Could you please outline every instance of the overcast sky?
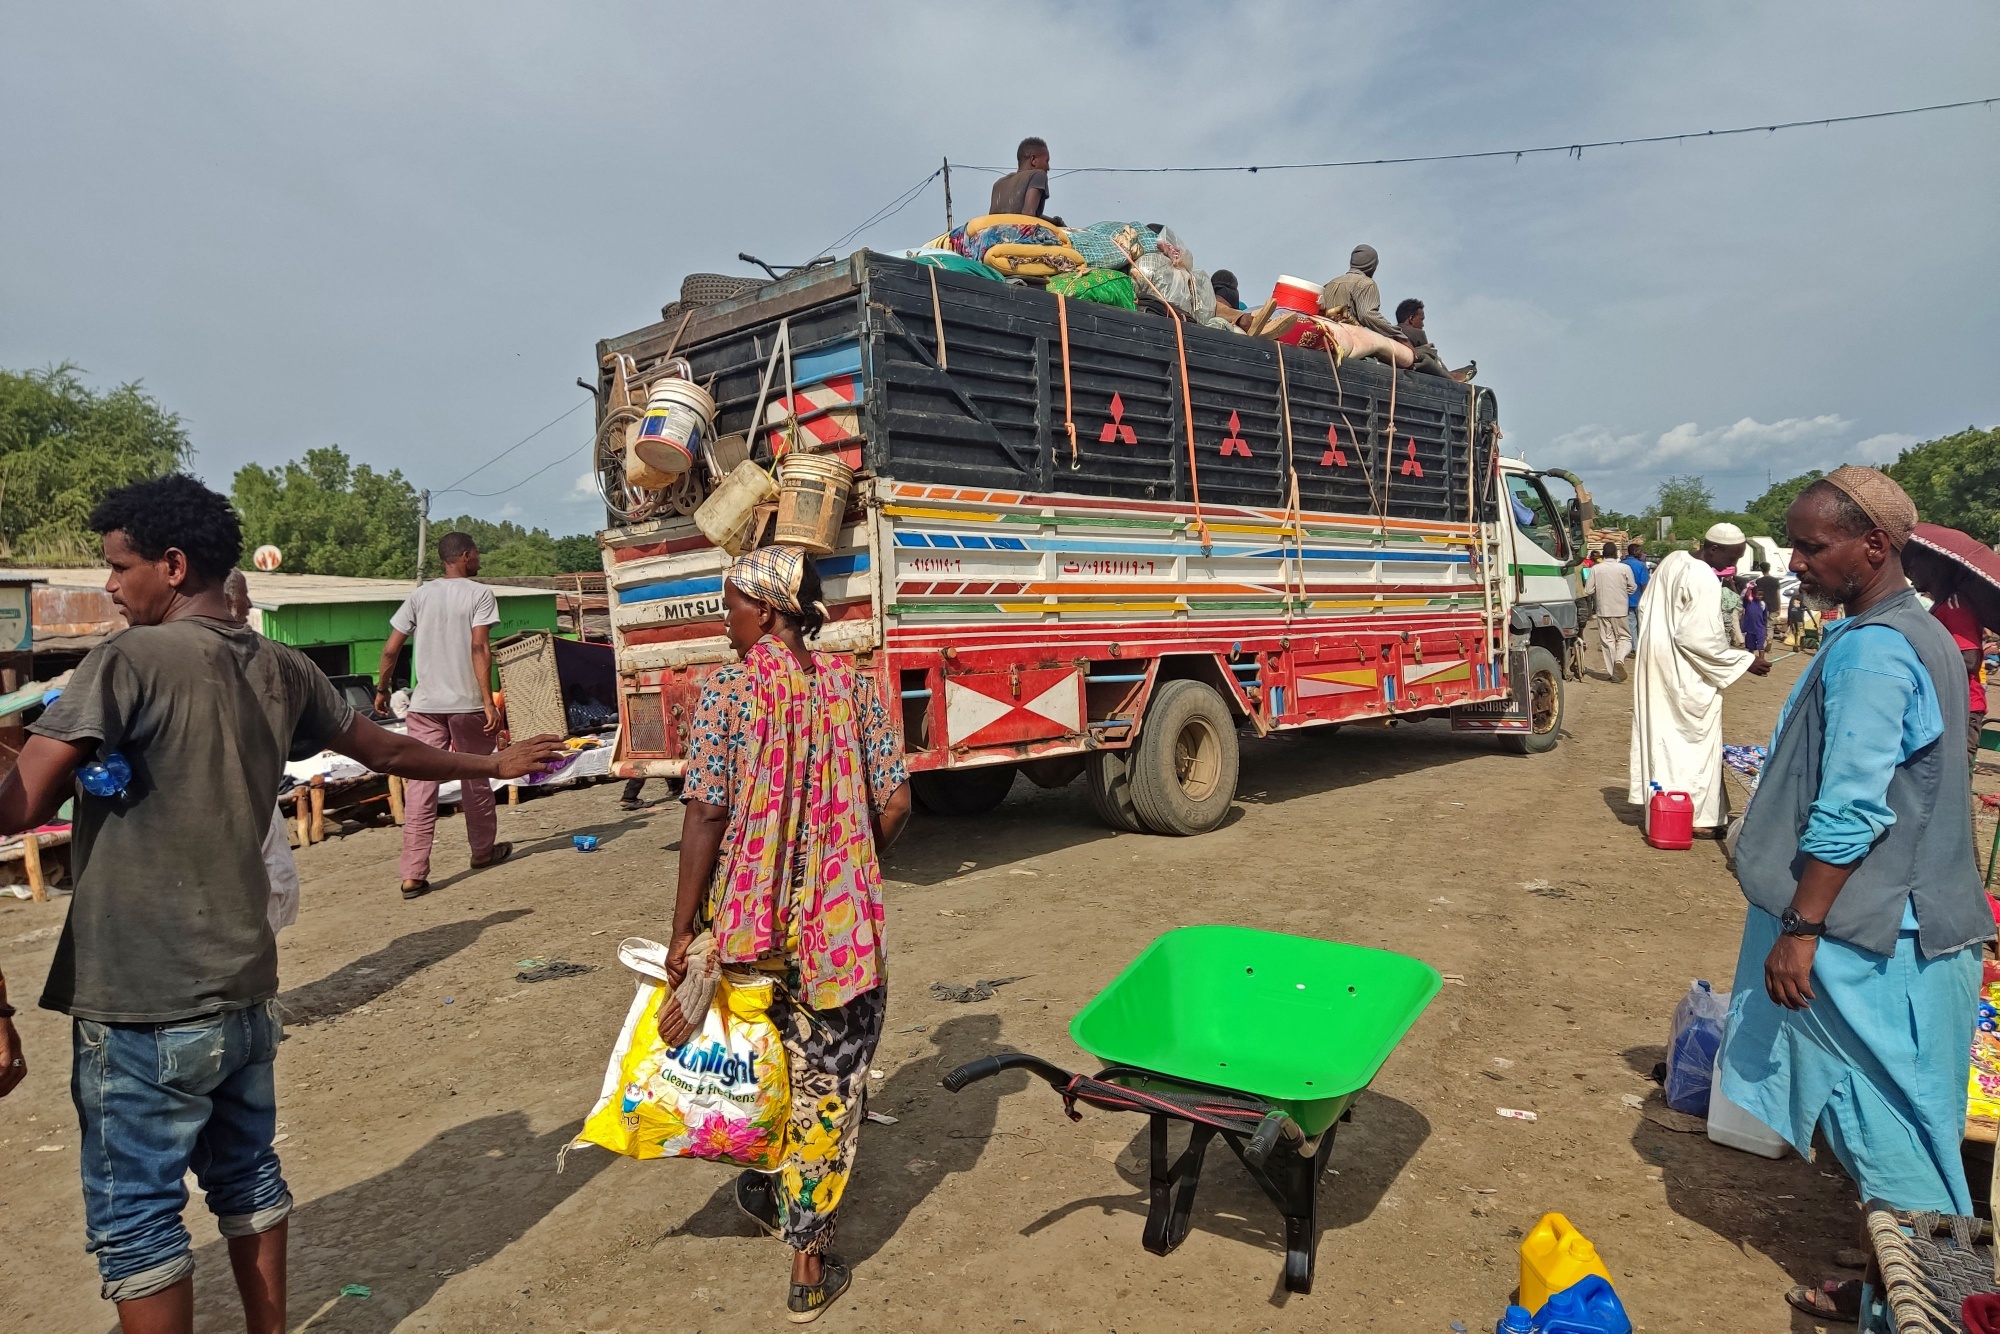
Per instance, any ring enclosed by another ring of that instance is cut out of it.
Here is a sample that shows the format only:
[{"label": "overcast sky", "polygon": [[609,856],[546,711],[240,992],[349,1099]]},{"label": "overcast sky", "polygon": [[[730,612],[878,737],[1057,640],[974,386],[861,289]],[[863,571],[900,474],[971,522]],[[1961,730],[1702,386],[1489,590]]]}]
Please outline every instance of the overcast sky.
[{"label": "overcast sky", "polygon": [[[1990,4],[1631,5],[1197,4],[822,5],[96,3],[9,5],[0,33],[0,367],[76,362],[100,386],[137,378],[186,421],[209,482],[328,443],[438,490],[576,403],[598,339],[648,324],[688,271],[742,271],[738,250],[796,263],[950,158],[998,165],[1025,133],[1049,138],[1057,166],[1275,162],[1505,148],[1849,114],[2000,94],[2000,10]],[[1385,307],[1416,294],[1447,359],[1475,358],[1500,399],[1507,451],[1581,471],[1605,504],[1637,509],[1664,474],[1702,472],[1730,504],[1806,467],[1891,458],[1902,444],[2000,418],[2000,107],[1701,142],[1497,161],[1286,173],[1059,177],[1051,206],[1067,218],[1167,221],[1206,268],[1232,267],[1254,305],[1280,272],[1330,278],[1358,240],[1378,246]],[[581,411],[471,479],[433,507],[579,532],[599,525],[586,477],[587,414]],[[855,243],[902,249],[943,229],[937,186]],[[959,218],[981,211],[991,176],[954,173]]]}]

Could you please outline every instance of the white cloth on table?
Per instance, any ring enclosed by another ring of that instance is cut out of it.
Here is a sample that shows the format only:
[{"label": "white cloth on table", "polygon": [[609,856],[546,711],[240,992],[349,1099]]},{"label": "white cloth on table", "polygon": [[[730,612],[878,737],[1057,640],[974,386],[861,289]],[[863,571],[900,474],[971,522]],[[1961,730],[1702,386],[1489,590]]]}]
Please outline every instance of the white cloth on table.
[{"label": "white cloth on table", "polygon": [[1754,659],[1750,652],[1730,647],[1723,624],[1719,579],[1712,569],[1689,552],[1674,552],[1661,561],[1641,599],[1639,632],[1633,656],[1634,698],[1628,801],[1646,808],[1654,782],[1664,791],[1690,794],[1695,828],[1711,828],[1723,824],[1722,753],[1722,691],[1741,677]]}]

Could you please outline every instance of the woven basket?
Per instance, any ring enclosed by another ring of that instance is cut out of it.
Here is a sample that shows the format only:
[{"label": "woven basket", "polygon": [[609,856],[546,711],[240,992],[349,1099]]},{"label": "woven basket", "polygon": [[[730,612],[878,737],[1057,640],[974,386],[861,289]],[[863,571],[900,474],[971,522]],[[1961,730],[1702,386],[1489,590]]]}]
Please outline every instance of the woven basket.
[{"label": "woven basket", "polygon": [[505,697],[508,730],[516,738],[550,734],[567,737],[569,729],[556,658],[553,634],[535,629],[508,636],[493,645],[493,655]]},{"label": "woven basket", "polygon": [[1960,1334],[1965,1330],[1959,1314],[1967,1296],[1996,1291],[1992,1225],[1982,1218],[1933,1213],[1893,1211],[1875,1204],[1867,1213],[1867,1228],[1883,1277],[1884,1291],[1898,1334]]}]

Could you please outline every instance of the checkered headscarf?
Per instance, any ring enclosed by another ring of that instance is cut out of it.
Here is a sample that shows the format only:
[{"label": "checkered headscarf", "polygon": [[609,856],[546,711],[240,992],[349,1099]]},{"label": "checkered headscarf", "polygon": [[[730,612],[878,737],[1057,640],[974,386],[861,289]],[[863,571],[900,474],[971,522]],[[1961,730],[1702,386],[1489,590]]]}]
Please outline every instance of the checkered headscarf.
[{"label": "checkered headscarf", "polygon": [[[798,596],[807,557],[803,551],[794,547],[774,545],[757,549],[738,559],[729,569],[727,577],[747,596],[783,612],[799,615],[804,609]],[[824,603],[814,603],[822,616],[827,615]]]}]

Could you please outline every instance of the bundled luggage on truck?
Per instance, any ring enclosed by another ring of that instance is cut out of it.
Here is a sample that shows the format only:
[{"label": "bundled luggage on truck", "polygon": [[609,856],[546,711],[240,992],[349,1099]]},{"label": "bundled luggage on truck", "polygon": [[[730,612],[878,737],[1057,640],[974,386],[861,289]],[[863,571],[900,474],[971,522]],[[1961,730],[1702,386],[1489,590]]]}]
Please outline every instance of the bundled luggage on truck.
[{"label": "bundled luggage on truck", "polygon": [[[744,458],[770,465],[807,499],[828,495],[832,459],[855,474],[847,506],[818,561],[831,614],[818,646],[853,655],[897,716],[919,803],[939,814],[974,814],[996,806],[1019,776],[1046,787],[1082,779],[1097,812],[1117,829],[1191,835],[1216,826],[1234,798],[1240,733],[1437,716],[1525,753],[1553,748],[1561,725],[1564,666],[1577,633],[1586,495],[1568,479],[1501,457],[1492,390],[1133,310],[1119,309],[865,251],[599,343],[597,470],[613,523],[602,535],[621,693],[617,775],[678,777],[704,676],[734,658],[721,621],[721,580],[731,557],[696,526],[694,511]],[[713,405],[686,443],[693,465],[662,480],[632,453],[634,440],[691,400],[691,386]],[[648,397],[669,407],[640,422]]]}]

